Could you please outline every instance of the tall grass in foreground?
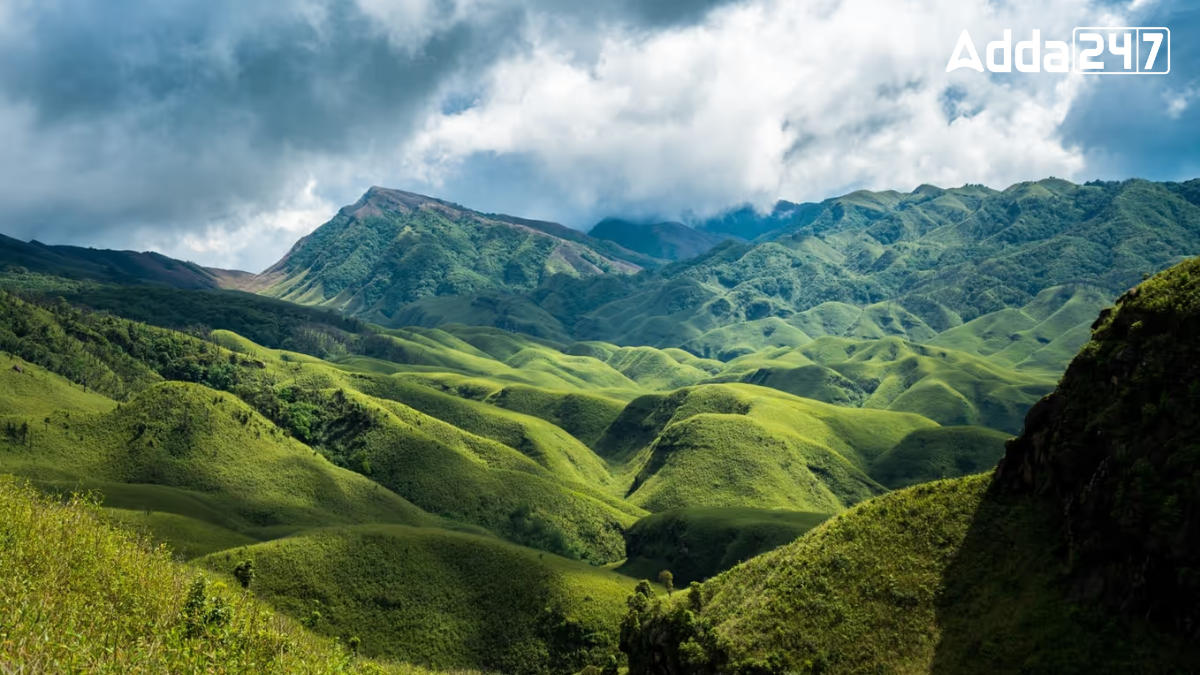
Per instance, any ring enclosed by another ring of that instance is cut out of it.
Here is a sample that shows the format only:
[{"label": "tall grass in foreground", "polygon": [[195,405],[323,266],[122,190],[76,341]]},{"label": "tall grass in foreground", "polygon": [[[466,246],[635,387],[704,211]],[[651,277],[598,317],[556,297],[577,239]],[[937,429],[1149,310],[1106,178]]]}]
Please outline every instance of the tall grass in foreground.
[{"label": "tall grass in foreground", "polygon": [[307,672],[420,672],[407,667],[386,665],[359,659],[339,644],[311,634],[271,611],[245,591],[204,579],[195,569],[173,562],[167,549],[104,522],[93,500],[78,495],[62,503],[8,477],[0,477],[0,673],[72,672]]}]

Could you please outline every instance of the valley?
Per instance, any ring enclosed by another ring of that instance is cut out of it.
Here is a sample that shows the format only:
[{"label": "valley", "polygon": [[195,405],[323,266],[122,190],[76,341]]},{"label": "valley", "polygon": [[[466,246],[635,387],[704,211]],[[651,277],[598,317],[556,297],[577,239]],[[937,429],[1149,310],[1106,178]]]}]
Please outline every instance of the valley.
[{"label": "valley", "polygon": [[[149,654],[124,653],[154,671],[205,663],[286,673],[297,668],[282,640],[316,670],[543,673],[858,672],[888,668],[908,672],[1066,672],[1094,649],[1115,665],[1194,663],[1187,609],[1158,610],[1162,596],[1195,593],[1187,573],[1171,588],[1128,588],[1143,530],[1155,533],[1162,569],[1192,569],[1192,508],[1193,469],[1187,422],[1195,392],[1164,385],[1177,335],[1194,322],[1193,254],[1200,253],[1200,183],[1071,183],[1050,178],[997,190],[976,186],[854,193],[813,204],[780,203],[767,215],[745,210],[690,224],[605,220],[589,235],[556,224],[478,211],[414,193],[373,187],[261,274],[215,270],[154,255],[0,240],[0,505],[0,578],[17,579],[0,599],[25,609],[0,630],[25,636],[52,602],[59,630],[91,635],[76,618],[83,594],[49,598],[70,569],[30,572],[33,530],[61,531],[82,584],[112,585],[112,570],[147,566],[154,579],[115,598],[100,611],[142,619],[117,624]],[[1123,370],[1111,434],[1130,440],[1147,428],[1176,454],[1110,449],[1140,482],[1113,485],[1114,503],[1097,504],[1075,494],[1095,463],[1082,448],[1105,401],[1086,399],[1105,373],[1134,357],[1111,346],[1114,325],[1149,366]],[[1092,571],[1065,570],[1051,495],[1083,509],[1073,532],[1104,531],[1099,509],[1120,509],[1119,534],[1070,539]],[[90,640],[44,652],[24,638],[0,641],[0,661],[38,653],[48,668],[89,668],[107,658]],[[1080,418],[1039,436],[1045,400],[1056,404]],[[1112,594],[1070,591],[1087,573],[1108,575]],[[1126,611],[1132,597],[1150,618]]]}]

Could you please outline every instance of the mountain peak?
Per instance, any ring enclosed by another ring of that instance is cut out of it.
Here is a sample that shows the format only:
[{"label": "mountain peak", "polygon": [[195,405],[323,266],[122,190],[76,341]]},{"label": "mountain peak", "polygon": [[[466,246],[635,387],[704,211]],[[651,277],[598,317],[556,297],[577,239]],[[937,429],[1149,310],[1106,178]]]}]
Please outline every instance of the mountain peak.
[{"label": "mountain peak", "polygon": [[436,204],[461,209],[457,206],[436,198],[421,194],[378,186],[370,186],[358,201],[342,210],[348,215],[360,217],[364,216],[379,215],[387,211],[398,211],[406,213],[419,208],[424,205]]}]

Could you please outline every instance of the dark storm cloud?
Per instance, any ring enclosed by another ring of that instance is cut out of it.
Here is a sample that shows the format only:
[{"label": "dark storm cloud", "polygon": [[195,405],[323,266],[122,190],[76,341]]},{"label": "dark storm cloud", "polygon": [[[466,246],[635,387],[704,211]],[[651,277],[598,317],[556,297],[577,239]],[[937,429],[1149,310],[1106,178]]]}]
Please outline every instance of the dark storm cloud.
[{"label": "dark storm cloud", "polygon": [[[695,20],[715,3],[710,0],[602,3],[480,3],[464,13],[449,1],[432,2],[416,16],[369,12],[385,3],[301,0],[264,3],[218,0],[163,3],[150,0],[63,0],[32,3],[0,13],[0,126],[7,140],[0,146],[0,231],[23,238],[136,247],[130,232],[192,233],[238,209],[284,201],[310,173],[344,173],[401,144],[428,110],[445,110],[442,94],[458,95],[469,106],[469,77],[505,55],[527,48],[521,29],[532,14],[554,20],[584,36],[591,24],[624,25],[633,30]],[[351,200],[364,185],[354,185],[327,197],[340,201]],[[336,183],[337,177],[321,175],[322,184]]]},{"label": "dark storm cloud", "polygon": [[[984,80],[958,90],[935,84],[945,59],[939,42],[929,60],[907,43],[880,49],[890,34],[865,32],[858,47],[809,53],[790,28],[759,44],[786,16],[849,41],[892,9],[888,1],[809,4],[747,0],[699,0],[580,2],[476,0],[106,0],[0,0],[0,233],[50,242],[160,250],[212,264],[262,269],[293,241],[374,184],[431,192],[468,205],[587,225],[604,215],[642,213],[677,218],[684,209],[713,209],[748,199],[796,198],[792,190],[835,190],[846,183],[898,188],[930,180],[931,165],[942,181],[982,180],[975,169],[985,164],[1006,179],[1028,179],[1073,163],[1076,149],[1088,159],[1087,175],[1178,178],[1194,172],[1200,129],[1200,82],[1191,68],[1197,61],[1196,13],[1180,1],[1139,22],[1172,26],[1175,69],[1168,78],[1113,78],[1080,94],[1063,126],[1007,127],[1014,99],[1044,113],[1060,95],[1046,90],[1041,97]],[[936,124],[925,124],[919,97],[934,89]],[[824,64],[794,83],[791,67]],[[750,11],[709,14],[718,7],[754,3]],[[847,147],[867,154],[858,165],[844,161]],[[945,12],[954,4],[895,15]],[[563,85],[559,91],[536,86],[539,80]],[[903,161],[895,153],[918,144]],[[796,89],[785,101],[772,93]]]},{"label": "dark storm cloud", "polygon": [[[170,227],[191,225],[186,216],[229,200],[250,200],[275,193],[299,156],[348,155],[366,139],[383,142],[403,136],[417,113],[448,74],[492,60],[505,46],[497,36],[512,28],[513,17],[498,16],[491,27],[460,23],[447,26],[416,46],[399,45],[350,2],[332,3],[319,15],[301,13],[299,4],[275,3],[269,10],[245,11],[242,2],[181,3],[166,10],[154,2],[73,2],[34,7],[19,37],[0,45],[0,102],[28,113],[29,125],[19,130],[35,137],[14,146],[39,154],[45,141],[63,157],[38,159],[45,172],[12,176],[18,210],[2,229],[49,238],[123,224],[123,218]],[[73,203],[72,194],[90,194],[87,188],[70,190],[81,166],[106,172],[107,196],[91,194],[85,203]]]}]

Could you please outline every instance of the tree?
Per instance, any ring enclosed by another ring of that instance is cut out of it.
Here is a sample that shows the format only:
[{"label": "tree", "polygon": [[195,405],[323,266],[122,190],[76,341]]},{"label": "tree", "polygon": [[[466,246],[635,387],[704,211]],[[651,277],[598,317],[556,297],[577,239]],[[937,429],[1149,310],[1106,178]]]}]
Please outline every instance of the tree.
[{"label": "tree", "polygon": [[243,588],[248,588],[253,580],[255,574],[252,560],[247,559],[238,564],[234,570],[234,576]]},{"label": "tree", "polygon": [[659,583],[666,588],[668,594],[670,594],[674,591],[673,584],[673,573],[664,569],[659,573],[658,578]]}]

